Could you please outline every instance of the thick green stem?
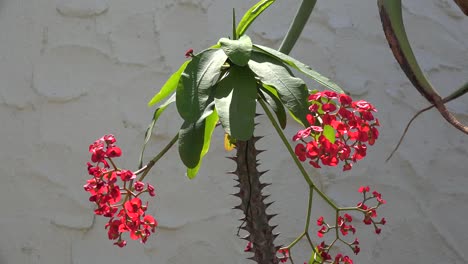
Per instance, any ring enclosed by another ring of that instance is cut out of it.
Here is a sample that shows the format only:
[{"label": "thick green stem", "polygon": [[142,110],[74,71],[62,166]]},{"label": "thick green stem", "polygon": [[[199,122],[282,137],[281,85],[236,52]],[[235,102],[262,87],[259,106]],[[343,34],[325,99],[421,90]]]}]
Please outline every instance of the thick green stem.
[{"label": "thick green stem", "polygon": [[319,195],[333,208],[337,210],[340,208],[315,185],[297,157],[291,146],[285,136],[280,127],[273,116],[271,112],[268,108],[265,102],[261,99],[258,100],[264,110],[271,123],[280,137],[283,143],[287,149],[291,157],[300,171],[302,175],[310,187],[316,190]]},{"label": "thick green stem", "polygon": [[307,22],[314,7],[316,3],[316,0],[303,0],[301,5],[298,10],[294,19],[283,41],[280,46],[279,51],[285,54],[289,54],[292,49],[297,41],[304,27]]}]

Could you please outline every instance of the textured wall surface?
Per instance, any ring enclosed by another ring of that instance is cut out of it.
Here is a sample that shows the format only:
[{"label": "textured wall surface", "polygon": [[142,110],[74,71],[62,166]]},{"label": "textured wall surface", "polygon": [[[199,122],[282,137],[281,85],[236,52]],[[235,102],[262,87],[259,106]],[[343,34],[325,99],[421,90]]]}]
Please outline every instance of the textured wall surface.
[{"label": "textured wall surface", "polygon": [[[145,104],[184,59],[185,49],[192,48],[199,51],[230,33],[231,8],[235,7],[240,15],[256,0],[0,0],[0,264],[42,263],[46,264],[139,263],[181,264],[186,263],[245,263],[244,242],[235,236],[241,213],[230,210],[238,201],[227,194],[234,193],[232,177],[224,174],[235,165],[225,158],[221,130],[216,130],[212,148],[197,179],[188,181],[175,149],[151,172],[150,181],[157,186],[158,197],[151,203],[151,210],[160,222],[158,232],[144,246],[132,241],[122,250],[108,242],[103,219],[93,217],[92,208],[82,187],[86,179],[87,148],[92,141],[106,133],[115,133],[125,153],[118,163],[123,167],[135,168],[145,129],[153,113]],[[379,237],[366,228],[361,228],[362,253],[355,258],[356,263],[468,263],[468,230],[465,225],[468,214],[468,138],[447,124],[436,111],[427,112],[414,122],[402,146],[390,162],[384,162],[411,116],[427,104],[409,83],[392,56],[382,32],[375,0],[349,1],[320,1],[292,54],[342,85],[356,98],[368,100],[378,106],[382,129],[381,139],[351,172],[343,173],[338,170],[325,170],[321,176],[311,171],[317,183],[341,205],[353,205],[359,197],[356,191],[359,185],[368,184],[381,191],[389,202],[381,210],[389,222]],[[416,54],[430,79],[443,95],[447,95],[468,80],[468,20],[451,0],[410,0],[404,1],[404,16]],[[282,234],[277,240],[281,244],[290,243],[303,227],[307,196],[305,182],[289,160],[287,154],[265,117],[258,117],[260,124],[257,134],[267,136],[258,144],[270,150],[261,155],[263,169],[271,169],[266,178],[274,184],[267,190],[277,202],[270,208],[280,215],[273,219]],[[300,1],[279,0],[248,33],[258,43],[277,48]],[[160,121],[147,152],[148,159],[170,139],[181,123],[174,108],[170,108]],[[468,96],[449,104],[449,109],[468,124]],[[306,244],[300,244],[294,252],[298,263],[308,259]],[[314,217],[328,208],[318,199]],[[291,122],[287,133],[291,136],[298,127]]]}]

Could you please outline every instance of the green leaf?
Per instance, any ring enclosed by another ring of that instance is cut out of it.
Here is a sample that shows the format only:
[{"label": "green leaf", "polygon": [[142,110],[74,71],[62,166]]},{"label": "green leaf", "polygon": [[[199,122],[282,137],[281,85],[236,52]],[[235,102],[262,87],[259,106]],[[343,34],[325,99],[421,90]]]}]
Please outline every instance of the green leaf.
[{"label": "green leaf", "polygon": [[266,100],[266,101],[270,106],[275,113],[277,117],[279,124],[283,130],[286,126],[286,114],[285,109],[282,103],[278,97],[277,91],[272,87],[265,85],[263,85],[260,89]]},{"label": "green leaf", "polygon": [[325,125],[323,130],[323,134],[332,144],[335,143],[335,131],[333,127],[329,125]]},{"label": "green leaf", "polygon": [[233,63],[239,66],[246,66],[250,58],[252,50],[252,44],[251,39],[246,35],[244,35],[237,40],[232,40],[225,38],[221,38],[219,41],[222,49],[229,58]]},{"label": "green leaf", "polygon": [[195,178],[201,166],[203,157],[206,155],[209,150],[212,135],[218,121],[218,115],[216,111],[213,111],[206,119],[205,124],[204,141],[202,150],[200,154],[200,159],[197,165],[193,168],[187,168],[187,176],[191,179]]},{"label": "green leaf", "polygon": [[237,34],[237,36],[242,36],[256,18],[272,4],[276,1],[274,0],[261,0],[247,11],[239,23],[236,30]]},{"label": "green leaf", "polygon": [[154,111],[152,122],[151,122],[146,131],[145,134],[144,144],[143,144],[139,159],[139,168],[142,168],[143,164],[143,159],[144,153],[146,146],[150,139],[152,134],[152,132],[157,121],[161,115],[171,103],[175,102],[176,97],[175,92],[173,95]]},{"label": "green leaf", "polygon": [[193,57],[182,74],[178,84],[176,96],[176,103],[179,114],[183,119],[189,123],[192,123],[198,120],[203,113],[206,107],[209,103],[210,97],[212,90],[219,78],[221,71],[221,67],[227,59],[227,57],[221,49],[208,49]]},{"label": "green leaf", "polygon": [[185,61],[175,73],[173,73],[160,90],[153,98],[149,101],[148,106],[152,106],[156,104],[165,98],[176,90],[180,77],[182,73],[183,72],[190,61]]},{"label": "green leaf", "polygon": [[315,71],[305,64],[287,55],[273,49],[263,46],[255,44],[253,47],[272,56],[280,60],[308,76],[312,79],[324,86],[339,93],[344,93],[344,91],[336,84],[326,77],[322,76],[322,75]]},{"label": "green leaf", "polygon": [[256,106],[257,93],[255,75],[246,67],[239,67],[234,65],[230,68],[229,75],[219,82],[216,88],[214,101],[216,106],[221,123],[226,132],[233,138],[239,140],[247,140],[252,137],[254,129],[254,121]]},{"label": "green leaf", "polygon": [[255,51],[252,55],[252,60],[250,60],[248,65],[252,70],[260,79],[263,84],[276,88],[280,99],[293,116],[301,122],[305,126],[309,125],[305,116],[309,113],[308,108],[308,91],[304,82],[299,78],[294,77],[286,66],[282,63],[274,58],[270,57],[269,56]]},{"label": "green leaf", "polygon": [[312,251],[310,259],[308,263],[308,264],[323,263],[323,260],[321,256],[317,253],[318,251],[317,247],[314,248],[316,249]]}]

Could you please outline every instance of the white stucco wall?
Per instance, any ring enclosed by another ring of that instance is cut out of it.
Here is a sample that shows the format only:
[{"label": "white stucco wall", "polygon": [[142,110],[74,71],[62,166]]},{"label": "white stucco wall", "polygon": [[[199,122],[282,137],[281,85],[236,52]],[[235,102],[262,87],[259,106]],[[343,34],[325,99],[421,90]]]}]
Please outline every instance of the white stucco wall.
[{"label": "white stucco wall", "polygon": [[[244,242],[235,237],[240,213],[230,210],[238,201],[227,194],[234,193],[232,177],[223,173],[234,167],[222,145],[223,131],[217,130],[213,144],[197,179],[187,180],[175,149],[153,170],[149,180],[157,187],[158,196],[150,205],[160,224],[157,235],[152,236],[145,246],[132,241],[125,249],[116,248],[106,237],[104,218],[93,218],[92,207],[82,187],[86,179],[87,148],[92,141],[106,133],[116,134],[125,156],[119,160],[119,165],[135,168],[145,129],[153,113],[145,104],[183,60],[186,48],[201,50],[229,34],[233,6],[240,15],[256,1],[201,0],[0,0],[0,264],[41,263],[45,264],[142,263],[245,263]],[[360,227],[362,253],[355,258],[356,263],[468,263],[468,230],[465,225],[468,214],[468,138],[447,124],[436,111],[427,112],[414,122],[402,146],[390,162],[384,162],[411,116],[427,104],[411,85],[399,68],[388,47],[381,28],[376,0],[351,1],[319,1],[303,34],[292,54],[342,85],[356,98],[368,100],[378,106],[382,129],[381,139],[352,171],[344,174],[337,170],[326,170],[314,180],[341,205],[353,205],[359,197],[356,191],[359,185],[369,184],[381,191],[388,202],[381,210],[389,221],[380,236],[373,235],[371,230]],[[430,79],[443,95],[447,95],[468,80],[468,20],[451,0],[405,0],[404,15],[415,51]],[[260,124],[257,134],[266,136],[258,145],[270,150],[261,155],[263,169],[271,169],[265,178],[274,184],[267,190],[277,202],[270,208],[280,215],[273,219],[282,235],[276,240],[283,245],[290,242],[302,231],[307,197],[305,183],[269,126]],[[300,1],[279,0],[248,33],[258,43],[277,48]],[[160,121],[147,152],[149,158],[169,140],[180,124],[172,107]],[[468,96],[449,104],[449,109],[468,124]],[[300,244],[293,253],[300,264],[309,257],[305,244]],[[314,218],[327,207],[317,200]],[[287,131],[291,137],[298,126],[293,125]],[[258,121],[265,124],[266,118],[261,116]]]}]

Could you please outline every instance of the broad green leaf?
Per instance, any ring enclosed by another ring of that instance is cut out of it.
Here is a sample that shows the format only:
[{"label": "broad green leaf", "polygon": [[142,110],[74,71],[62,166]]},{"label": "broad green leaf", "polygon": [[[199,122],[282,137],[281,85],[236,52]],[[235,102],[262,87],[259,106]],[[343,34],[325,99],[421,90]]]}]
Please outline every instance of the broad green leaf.
[{"label": "broad green leaf", "polygon": [[190,61],[185,61],[181,66],[175,73],[173,73],[160,90],[149,102],[148,105],[150,107],[156,104],[165,98],[176,90],[180,77],[182,73],[183,72]]},{"label": "broad green leaf", "polygon": [[152,121],[148,127],[145,133],[145,135],[144,144],[143,144],[139,159],[139,168],[142,168],[143,164],[143,159],[144,153],[146,146],[150,139],[152,134],[152,132],[157,121],[161,115],[171,103],[175,102],[176,97],[174,92],[174,94],[153,112],[154,113]]},{"label": "broad green leaf", "polygon": [[308,123],[306,117],[307,113],[309,113],[308,108],[308,91],[304,82],[299,78],[294,77],[283,63],[269,56],[255,51],[252,55],[252,60],[250,60],[248,65],[252,70],[260,79],[263,84],[274,87],[277,91],[280,99],[293,116],[300,120],[305,127]]},{"label": "broad green leaf", "polygon": [[286,112],[284,107],[282,103],[278,97],[277,91],[272,87],[266,86],[268,85],[264,85],[260,88],[267,102],[275,113],[277,117],[279,124],[283,130],[286,126]]},{"label": "broad green leaf", "polygon": [[225,38],[221,38],[219,41],[221,48],[233,63],[239,66],[246,66],[250,58],[252,50],[252,44],[251,39],[246,35],[244,35],[237,40],[232,40]]},{"label": "broad green leaf", "polygon": [[209,101],[212,90],[220,75],[221,71],[221,67],[227,59],[227,57],[221,49],[208,49],[193,57],[182,74],[178,84],[176,96],[176,103],[179,114],[183,119],[189,123],[193,123],[198,120],[203,113],[206,107],[210,103]]},{"label": "broad green leaf", "polygon": [[203,157],[206,155],[209,150],[209,149],[211,142],[211,138],[217,122],[219,118],[216,111],[213,111],[206,119],[205,124],[204,141],[202,150],[200,154],[200,159],[198,164],[193,168],[187,168],[187,176],[191,179],[195,178],[201,166]]},{"label": "broad green leaf", "polygon": [[214,101],[216,106],[221,123],[226,132],[233,138],[237,140],[248,140],[253,136],[257,93],[255,75],[246,67],[239,67],[234,65],[230,68],[229,75],[219,82],[216,88]]},{"label": "broad green leaf", "polygon": [[325,125],[323,130],[323,134],[332,144],[335,143],[335,131],[333,127],[329,125]]},{"label": "broad green leaf", "polygon": [[248,28],[257,17],[272,4],[276,1],[274,0],[261,0],[247,11],[239,23],[236,30],[236,34],[238,37],[243,35]]},{"label": "broad green leaf", "polygon": [[253,47],[272,56],[282,61],[287,64],[303,73],[322,85],[336,92],[341,93],[345,93],[338,85],[333,82],[328,78],[323,76],[315,71],[305,64],[287,55],[273,49],[263,46],[255,44]]}]

